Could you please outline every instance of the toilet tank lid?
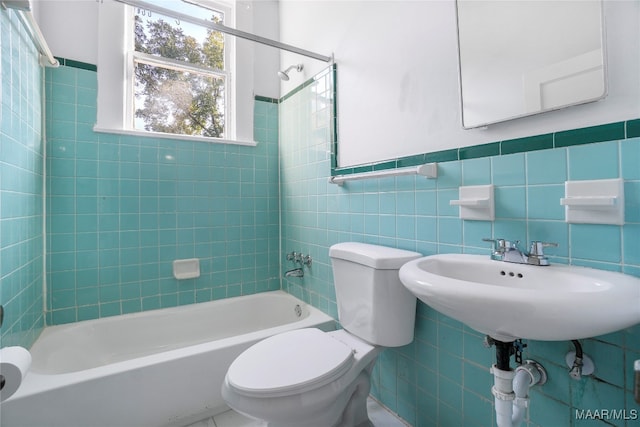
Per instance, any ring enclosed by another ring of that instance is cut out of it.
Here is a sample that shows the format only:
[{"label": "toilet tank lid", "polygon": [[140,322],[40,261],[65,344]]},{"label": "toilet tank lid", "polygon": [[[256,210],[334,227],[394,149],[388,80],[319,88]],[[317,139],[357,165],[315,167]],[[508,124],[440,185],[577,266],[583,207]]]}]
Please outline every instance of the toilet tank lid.
[{"label": "toilet tank lid", "polygon": [[376,245],[356,242],[343,242],[330,246],[329,255],[332,258],[345,260],[368,266],[369,267],[382,270],[389,269],[398,269],[407,262],[423,256],[420,253],[399,249]]}]

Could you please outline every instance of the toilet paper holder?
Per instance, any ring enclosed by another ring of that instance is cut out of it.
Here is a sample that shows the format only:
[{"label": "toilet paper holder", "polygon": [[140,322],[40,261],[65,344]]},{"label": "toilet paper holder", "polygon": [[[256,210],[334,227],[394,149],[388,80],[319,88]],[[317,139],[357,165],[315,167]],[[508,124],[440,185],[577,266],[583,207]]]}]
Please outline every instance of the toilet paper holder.
[{"label": "toilet paper holder", "polygon": [[18,346],[0,347],[0,402],[4,402],[17,392],[29,370],[32,362],[32,356],[26,348]]}]

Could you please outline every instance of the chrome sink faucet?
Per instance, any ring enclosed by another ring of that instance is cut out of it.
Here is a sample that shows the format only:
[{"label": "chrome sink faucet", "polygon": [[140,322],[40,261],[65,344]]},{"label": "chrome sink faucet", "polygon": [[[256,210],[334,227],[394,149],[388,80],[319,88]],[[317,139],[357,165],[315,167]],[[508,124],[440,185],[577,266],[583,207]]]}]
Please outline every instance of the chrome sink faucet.
[{"label": "chrome sink faucet", "polygon": [[503,239],[494,239],[484,238],[483,241],[492,242],[494,245],[491,255],[491,260],[522,264],[527,264],[541,266],[549,266],[549,261],[543,250],[544,247],[557,247],[558,243],[552,243],[536,241],[532,241],[529,252],[522,251],[519,246],[520,241],[510,241]]}]

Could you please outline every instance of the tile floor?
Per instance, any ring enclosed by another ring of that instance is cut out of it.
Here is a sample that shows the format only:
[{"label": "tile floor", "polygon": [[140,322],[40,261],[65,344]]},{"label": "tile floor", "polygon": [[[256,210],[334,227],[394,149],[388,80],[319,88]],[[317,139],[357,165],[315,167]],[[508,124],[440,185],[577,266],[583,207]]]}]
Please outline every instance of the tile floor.
[{"label": "tile floor", "polygon": [[[265,425],[261,422],[257,421],[245,417],[231,410],[213,417],[189,425],[184,427],[260,427]],[[408,427],[405,423],[373,399],[369,398],[367,404],[370,419],[375,427]]]}]

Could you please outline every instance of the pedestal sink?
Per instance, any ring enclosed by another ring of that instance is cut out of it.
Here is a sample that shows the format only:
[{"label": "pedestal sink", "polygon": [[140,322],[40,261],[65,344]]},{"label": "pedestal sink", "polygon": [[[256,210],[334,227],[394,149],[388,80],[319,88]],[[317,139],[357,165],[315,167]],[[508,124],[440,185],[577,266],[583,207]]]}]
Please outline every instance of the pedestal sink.
[{"label": "pedestal sink", "polygon": [[457,254],[443,254],[419,258],[404,265],[400,270],[400,280],[416,297],[436,310],[498,340],[508,342],[518,339],[547,340],[552,341],[588,338],[620,330],[640,323],[640,279],[626,274],[581,267],[562,265],[536,266],[495,261],[488,256]]}]

